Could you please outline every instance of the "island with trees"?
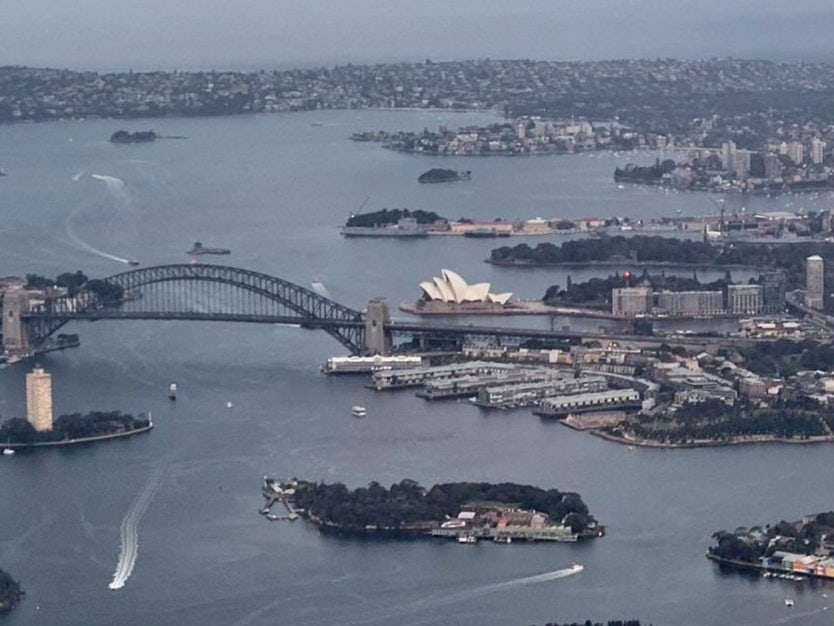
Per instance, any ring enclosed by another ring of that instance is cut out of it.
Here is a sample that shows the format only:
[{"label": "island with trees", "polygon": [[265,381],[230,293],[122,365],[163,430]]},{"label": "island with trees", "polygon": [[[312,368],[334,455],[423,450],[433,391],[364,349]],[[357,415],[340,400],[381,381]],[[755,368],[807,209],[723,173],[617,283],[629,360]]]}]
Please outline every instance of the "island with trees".
[{"label": "island with trees", "polygon": [[157,138],[157,134],[153,131],[139,131],[131,133],[125,130],[120,130],[113,133],[110,138],[110,142],[118,144],[143,143],[154,142]]},{"label": "island with trees", "polygon": [[792,522],[782,521],[764,526],[740,527],[731,532],[720,530],[713,534],[714,545],[709,547],[707,557],[723,566],[735,569],[763,571],[766,577],[782,578],[796,580],[803,577],[834,578],[834,511],[803,516],[801,520]]},{"label": "island with trees", "polygon": [[369,483],[368,487],[351,490],[341,483],[327,484],[294,479],[283,482],[265,477],[263,491],[268,504],[261,512],[267,514],[275,501],[283,501],[293,513],[301,516],[313,523],[324,533],[390,538],[443,537],[469,543],[487,539],[500,543],[509,543],[515,540],[540,541],[570,541],[601,536],[605,533],[578,494],[511,483],[492,484],[463,482],[438,484],[428,490],[409,478],[394,484],[388,489],[376,482]]},{"label": "island with trees", "polygon": [[433,168],[418,176],[418,183],[431,183],[454,182],[469,180],[471,179],[471,170],[462,171],[440,168]]},{"label": "island with trees", "polygon": [[19,583],[12,578],[12,576],[0,568],[0,613],[7,612],[13,609],[21,600],[24,593]]},{"label": "island with trees", "polygon": [[345,224],[345,227],[354,227],[375,228],[396,225],[401,219],[411,219],[415,220],[417,224],[423,225],[432,224],[439,221],[446,222],[445,218],[432,211],[401,209],[397,208],[393,209],[384,208],[377,211],[363,213],[351,214]]},{"label": "island with trees", "polygon": [[128,436],[149,431],[154,427],[151,419],[141,414],[135,416],[117,411],[95,411],[84,414],[75,413],[60,416],[54,420],[51,431],[37,431],[29,421],[23,418],[10,418],[0,423],[0,448],[15,449],[84,443]]}]

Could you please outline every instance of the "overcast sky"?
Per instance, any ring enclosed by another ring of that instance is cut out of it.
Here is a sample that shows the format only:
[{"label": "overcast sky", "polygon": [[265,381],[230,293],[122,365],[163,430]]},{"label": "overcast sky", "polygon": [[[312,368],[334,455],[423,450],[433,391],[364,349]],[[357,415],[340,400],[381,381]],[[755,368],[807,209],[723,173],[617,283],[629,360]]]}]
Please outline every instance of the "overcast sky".
[{"label": "overcast sky", "polygon": [[277,68],[323,64],[479,58],[525,58],[561,60],[642,57],[692,58],[709,56],[834,61],[834,2],[827,0],[447,0],[0,0],[0,64],[96,69],[218,69]]}]

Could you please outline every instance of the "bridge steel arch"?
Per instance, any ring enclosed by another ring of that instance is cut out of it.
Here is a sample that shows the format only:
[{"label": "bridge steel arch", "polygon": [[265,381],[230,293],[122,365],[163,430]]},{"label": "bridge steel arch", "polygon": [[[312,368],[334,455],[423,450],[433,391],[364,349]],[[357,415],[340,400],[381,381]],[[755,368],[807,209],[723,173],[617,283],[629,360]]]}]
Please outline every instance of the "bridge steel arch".
[{"label": "bridge steel arch", "polygon": [[[160,310],[123,311],[119,306],[105,306],[91,293],[83,290],[77,296],[49,299],[20,317],[29,325],[32,342],[36,345],[43,342],[65,324],[74,319],[181,319],[225,321],[245,321],[265,323],[295,323],[307,328],[322,329],[354,353],[364,351],[365,325],[362,313],[338,303],[313,291],[282,279],[262,273],[228,266],[205,264],[172,264],[131,270],[105,278],[104,282],[122,287],[127,293],[148,285],[171,282],[212,283],[230,287],[229,294],[236,289],[255,295],[255,300],[220,313],[201,313],[176,305]],[[284,309],[280,314],[276,313],[275,304]]]}]

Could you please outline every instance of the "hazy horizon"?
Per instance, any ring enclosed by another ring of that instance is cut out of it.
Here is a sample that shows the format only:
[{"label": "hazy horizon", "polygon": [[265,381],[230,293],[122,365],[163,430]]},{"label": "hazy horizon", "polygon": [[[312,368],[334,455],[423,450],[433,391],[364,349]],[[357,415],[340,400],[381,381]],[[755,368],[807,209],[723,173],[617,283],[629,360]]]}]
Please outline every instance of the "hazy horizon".
[{"label": "hazy horizon", "polygon": [[830,33],[834,31],[834,9],[825,0],[798,0],[792,3],[743,0],[729,4],[716,0],[671,3],[658,0],[593,0],[583,4],[569,0],[460,0],[456,3],[427,0],[419,3],[405,0],[310,0],[303,4],[289,0],[243,0],[236,4],[214,0],[202,0],[198,11],[181,3],[160,0],[79,0],[73,4],[51,0],[10,0],[0,25],[0,64],[92,70],[174,70],[222,69],[245,70],[321,66],[349,63],[376,63],[489,58],[582,61],[621,58],[695,58],[728,57],[817,62],[834,62]]}]

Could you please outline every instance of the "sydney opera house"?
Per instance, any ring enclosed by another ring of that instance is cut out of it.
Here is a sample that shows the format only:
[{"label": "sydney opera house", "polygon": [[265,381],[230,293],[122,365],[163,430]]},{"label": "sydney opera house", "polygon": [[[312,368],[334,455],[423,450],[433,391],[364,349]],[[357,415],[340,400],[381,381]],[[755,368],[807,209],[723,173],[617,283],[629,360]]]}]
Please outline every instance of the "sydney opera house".
[{"label": "sydney opera house", "polygon": [[487,312],[491,312],[506,306],[512,297],[512,293],[490,293],[490,283],[468,284],[460,275],[453,271],[446,269],[442,269],[440,277],[435,277],[430,281],[421,282],[422,297],[414,306],[408,305],[400,306],[404,310],[417,313]]}]

